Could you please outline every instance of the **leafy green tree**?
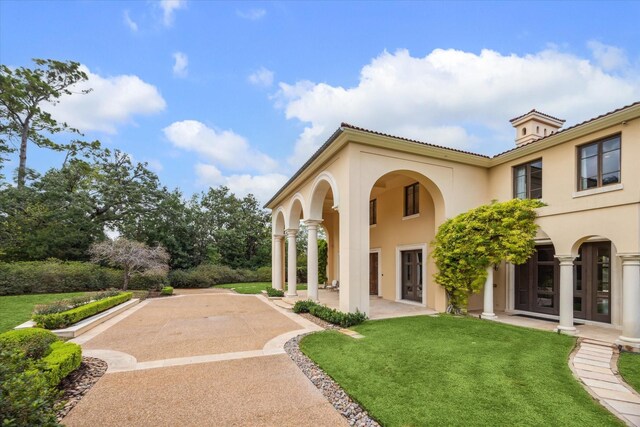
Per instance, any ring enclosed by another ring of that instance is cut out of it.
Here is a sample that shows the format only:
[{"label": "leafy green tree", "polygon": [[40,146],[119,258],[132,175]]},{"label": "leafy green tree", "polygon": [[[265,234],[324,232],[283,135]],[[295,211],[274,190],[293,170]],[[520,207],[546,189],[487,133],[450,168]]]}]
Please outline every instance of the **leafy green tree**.
[{"label": "leafy green tree", "polygon": [[[78,130],[57,121],[42,107],[48,104],[56,104],[61,96],[73,94],[70,87],[77,83],[88,79],[86,73],[80,69],[80,63],[69,61],[65,62],[48,59],[32,59],[35,64],[34,68],[21,67],[12,69],[5,65],[0,65],[0,133],[2,137],[1,151],[7,151],[7,141],[11,139],[19,140],[19,164],[17,180],[18,188],[22,189],[26,183],[28,141],[32,141],[35,145],[61,151],[68,149],[69,145],[57,143],[50,139],[49,135],[64,131],[78,133]],[[87,89],[79,93],[89,93]]]},{"label": "leafy green tree", "polygon": [[486,268],[504,261],[516,264],[523,264],[535,250],[534,239],[537,230],[535,209],[544,205],[538,200],[528,200],[514,199],[506,202],[496,202],[473,209],[448,220],[439,227],[433,246],[433,254],[438,270],[434,280],[446,289],[450,304],[449,311],[460,312],[466,310],[469,296],[482,290],[487,276]]}]

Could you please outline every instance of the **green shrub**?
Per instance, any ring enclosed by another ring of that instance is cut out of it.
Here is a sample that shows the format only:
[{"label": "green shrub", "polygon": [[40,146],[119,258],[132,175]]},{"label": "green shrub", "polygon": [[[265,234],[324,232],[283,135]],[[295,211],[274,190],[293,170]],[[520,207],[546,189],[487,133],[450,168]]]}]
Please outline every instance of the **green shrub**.
[{"label": "green shrub", "polygon": [[164,296],[168,296],[173,294],[174,288],[170,286],[167,286],[163,287],[160,293]]},{"label": "green shrub", "polygon": [[[175,288],[207,288],[218,284],[231,283],[240,283],[264,281],[271,281],[271,276],[270,269],[256,271],[245,269],[240,269],[236,270],[226,266],[210,264],[202,264],[194,268],[186,270],[174,270],[169,275],[169,284]],[[259,277],[268,277],[264,280],[259,280]]]},{"label": "green shrub", "polygon": [[166,274],[152,273],[146,273],[142,274],[133,275],[130,279],[128,289],[139,290],[159,290],[163,287],[169,284],[169,281]]},{"label": "green shrub", "polygon": [[132,296],[132,292],[125,292],[113,297],[107,298],[97,301],[60,313],[46,314],[42,315],[38,314],[34,315],[33,319],[39,327],[43,327],[47,329],[53,329],[64,328],[73,324],[81,320],[101,312],[129,300]]},{"label": "green shrub", "polygon": [[13,330],[0,334],[0,350],[16,350],[22,352],[27,357],[31,359],[40,359],[48,355],[51,350],[50,345],[58,340],[58,337],[49,330],[37,328],[25,328],[27,329]]},{"label": "green shrub", "polygon": [[0,263],[0,295],[10,295],[38,293],[54,293],[88,291],[96,291],[108,288],[122,288],[122,272],[118,270],[102,267],[92,263],[78,262],[66,262],[51,260],[39,261],[4,263]]},{"label": "green shrub", "polygon": [[268,287],[267,286],[266,291],[269,297],[282,297],[284,296],[284,292],[282,290],[278,290],[272,287]]},{"label": "green shrub", "polygon": [[359,324],[365,321],[367,317],[365,314],[358,311],[355,313],[344,313],[334,309],[332,309],[324,305],[318,304],[311,300],[300,300],[295,303],[292,310],[296,313],[309,313],[330,323],[338,325],[345,328]]},{"label": "green shrub", "polygon": [[57,408],[56,401],[61,393],[56,388],[51,387],[46,375],[43,371],[43,364],[24,357],[23,353],[16,349],[0,349],[0,424],[4,426],[58,426],[56,415]]},{"label": "green shrub", "polygon": [[95,293],[90,293],[86,295],[56,301],[46,304],[39,304],[34,307],[33,314],[47,314],[58,313],[72,309],[90,303],[88,302],[96,301],[110,297],[115,296],[120,294],[120,291],[114,289]]},{"label": "green shrub", "polygon": [[256,281],[259,282],[270,282],[272,278],[272,271],[271,267],[261,267],[256,270]]},{"label": "green shrub", "polygon": [[50,345],[51,351],[47,356],[42,359],[43,367],[47,380],[52,387],[57,386],[61,381],[65,377],[78,368],[79,368],[82,362],[82,354],[81,347],[75,343],[56,341]]}]

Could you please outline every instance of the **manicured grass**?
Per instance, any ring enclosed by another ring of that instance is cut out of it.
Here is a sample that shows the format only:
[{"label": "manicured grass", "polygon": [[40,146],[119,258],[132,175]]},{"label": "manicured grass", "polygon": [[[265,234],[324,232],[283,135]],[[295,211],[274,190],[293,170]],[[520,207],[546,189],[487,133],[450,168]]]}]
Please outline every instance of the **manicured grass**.
[{"label": "manicured grass", "polygon": [[[271,282],[258,282],[254,283],[238,283],[224,284],[213,286],[219,288],[224,288],[229,289],[234,288],[236,292],[243,294],[259,294],[262,290],[266,290],[266,288],[271,286]],[[305,290],[307,289],[306,285],[302,285],[298,284],[297,287],[298,290]]]},{"label": "manicured grass", "polygon": [[0,296],[0,333],[9,330],[18,325],[30,319],[34,306],[38,304],[43,304],[75,296],[83,295],[83,292],[78,292],[74,293],[40,294],[9,296]]},{"label": "manicured grass", "polygon": [[618,362],[618,368],[620,373],[626,382],[633,387],[636,391],[640,392],[640,354],[635,353],[621,352]]},{"label": "manicured grass", "polygon": [[334,331],[326,331],[305,337],[301,343],[301,350],[315,361],[374,417],[387,426],[452,425],[585,426],[622,425],[617,419],[593,400],[571,374],[567,361],[575,342],[571,337],[470,318],[421,316],[367,322],[352,328],[366,337],[355,339]]}]

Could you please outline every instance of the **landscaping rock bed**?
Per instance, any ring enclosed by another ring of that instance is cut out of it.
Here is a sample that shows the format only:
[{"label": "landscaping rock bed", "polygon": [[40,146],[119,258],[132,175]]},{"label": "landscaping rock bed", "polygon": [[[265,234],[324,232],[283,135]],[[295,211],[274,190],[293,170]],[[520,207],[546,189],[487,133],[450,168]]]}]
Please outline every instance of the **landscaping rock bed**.
[{"label": "landscaping rock bed", "polygon": [[[299,342],[306,335],[300,335],[293,338],[286,343],[284,348],[287,353],[302,371],[310,380],[323,394],[339,413],[346,418],[350,426],[365,427],[380,426],[359,404],[352,400],[346,392],[318,366],[310,359],[299,350]],[[336,325],[331,325],[334,329]]]},{"label": "landscaping rock bed", "polygon": [[108,367],[106,362],[101,359],[90,357],[83,357],[81,366],[76,370],[63,379],[59,386],[63,393],[61,401],[65,403],[63,407],[59,410],[57,416],[60,422],[90,389],[105,373]]},{"label": "landscaping rock bed", "polygon": [[336,325],[335,325],[317,317],[312,315],[309,313],[299,313],[298,315],[325,329],[340,329],[340,326]]}]

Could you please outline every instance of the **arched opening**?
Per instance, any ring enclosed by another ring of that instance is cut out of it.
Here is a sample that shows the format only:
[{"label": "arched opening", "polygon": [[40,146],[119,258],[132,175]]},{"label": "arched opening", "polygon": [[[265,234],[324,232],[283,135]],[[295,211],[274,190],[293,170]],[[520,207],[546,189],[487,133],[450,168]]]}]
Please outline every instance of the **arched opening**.
[{"label": "arched opening", "polygon": [[300,194],[295,194],[292,199],[289,207],[285,232],[286,236],[286,269],[287,273],[286,277],[287,287],[286,296],[293,297],[297,296],[298,254],[298,236],[300,228],[300,223],[304,215],[304,200]]},{"label": "arched opening", "polygon": [[282,290],[284,286],[285,268],[285,258],[283,254],[285,253],[285,218],[284,209],[281,207],[274,211],[272,219],[272,231],[273,235],[272,242],[272,287],[278,290]]},{"label": "arched opening", "polygon": [[535,251],[526,263],[515,265],[513,303],[513,309],[551,315],[559,315],[560,279],[559,263],[555,256],[555,247],[550,240],[537,241]]},{"label": "arched opening", "polygon": [[444,200],[442,194],[436,184],[424,175],[410,170],[396,170],[385,174],[378,178],[371,187],[369,201],[369,261],[368,266],[369,292],[370,296],[379,296],[385,299],[422,305],[436,308],[435,298],[444,298],[444,294],[433,278],[435,267],[432,259],[428,255],[429,243],[434,239],[438,225],[444,221]]}]

